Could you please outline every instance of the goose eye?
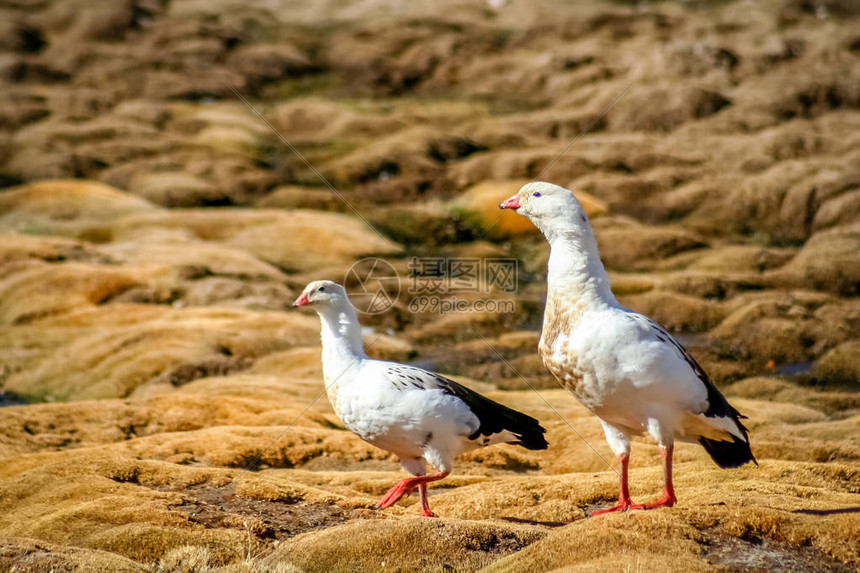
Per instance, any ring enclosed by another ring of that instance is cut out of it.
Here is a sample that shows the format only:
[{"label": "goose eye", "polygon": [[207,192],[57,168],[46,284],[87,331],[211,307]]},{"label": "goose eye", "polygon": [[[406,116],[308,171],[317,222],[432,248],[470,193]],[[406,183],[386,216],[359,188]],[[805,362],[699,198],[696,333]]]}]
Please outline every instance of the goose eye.
[{"label": "goose eye", "polygon": [[534,194],[533,192],[533,197],[540,197],[541,195],[541,193],[539,192],[535,192]]},{"label": "goose eye", "polygon": [[323,287],[319,287],[318,290],[318,292],[324,292],[325,288]]}]

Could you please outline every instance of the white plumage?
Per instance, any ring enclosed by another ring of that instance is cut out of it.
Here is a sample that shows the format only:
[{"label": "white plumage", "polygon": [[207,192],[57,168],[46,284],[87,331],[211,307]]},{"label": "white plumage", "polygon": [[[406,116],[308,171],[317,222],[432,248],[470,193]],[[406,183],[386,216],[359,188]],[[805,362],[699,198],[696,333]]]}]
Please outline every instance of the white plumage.
[{"label": "white plumage", "polygon": [[[330,281],[316,281],[309,284],[296,302],[296,306],[311,305],[321,318],[322,361],[327,394],[336,413],[346,427],[368,443],[398,455],[403,469],[417,477],[401,480],[376,504],[383,509],[418,487],[423,516],[434,516],[427,502],[426,483],[444,478],[452,470],[454,457],[469,450],[497,443],[515,443],[531,449],[546,449],[544,430],[535,419],[499,404],[445,377],[416,367],[371,359],[364,353],[360,323],[343,287]],[[437,471],[426,476],[428,464]]]},{"label": "white plumage", "polygon": [[[593,232],[583,209],[570,190],[549,183],[538,182],[527,185],[499,206],[516,210],[530,218],[550,242],[547,302],[539,351],[544,363],[557,379],[582,403],[600,418],[609,445],[619,459],[622,470],[618,505],[601,512],[673,505],[676,501],[672,480],[672,453],[675,440],[700,442],[720,467],[736,467],[754,460],[740,415],[726,400],[689,353],[659,325],[646,317],[621,306],[610,290],[609,279],[601,262]],[[631,435],[651,435],[660,445],[664,460],[665,491],[661,499],[651,504],[633,505],[630,499],[627,480]]]}]

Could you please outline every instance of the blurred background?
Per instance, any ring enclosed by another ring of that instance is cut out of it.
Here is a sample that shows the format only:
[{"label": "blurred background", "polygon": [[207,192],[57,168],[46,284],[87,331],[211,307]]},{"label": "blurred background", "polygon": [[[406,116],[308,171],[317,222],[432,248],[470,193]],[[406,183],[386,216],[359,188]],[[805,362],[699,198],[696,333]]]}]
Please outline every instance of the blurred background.
[{"label": "blurred background", "polygon": [[[374,355],[432,367],[540,417],[562,449],[541,457],[504,448],[468,456],[462,472],[474,476],[609,471],[605,464],[527,386],[546,390],[561,413],[602,453],[600,427],[557,386],[536,355],[544,299],[547,246],[528,221],[496,206],[535,177],[574,189],[589,214],[620,302],[659,321],[677,336],[750,420],[757,457],[787,464],[832,462],[856,468],[837,487],[825,476],[822,489],[857,493],[860,419],[860,3],[848,0],[802,0],[653,2],[305,0],[13,0],[0,6],[0,386],[9,411],[3,423],[0,454],[32,472],[6,469],[4,534],[106,551],[154,564],[165,551],[204,537],[217,563],[245,553],[248,507],[219,505],[219,521],[172,522],[158,511],[188,494],[189,484],[207,483],[223,494],[229,477],[263,452],[259,468],[304,468],[291,477],[301,503],[332,505],[331,499],[300,487],[324,487],[360,506],[397,474],[397,463],[345,433],[322,398],[273,449],[264,448],[321,390],[317,317],[288,308],[308,281],[323,278],[346,282],[354,295],[386,293],[388,303],[361,315]],[[124,493],[130,479],[150,484],[109,517],[78,508],[75,519],[23,520],[57,499],[27,497],[82,462],[91,469],[67,478],[65,499]],[[305,530],[281,516],[251,527],[259,554]],[[811,541],[829,559],[858,564],[834,526]],[[248,505],[285,496],[259,472],[240,493]],[[535,520],[569,521],[579,514],[563,504],[525,516]],[[474,569],[527,544],[527,535],[500,553],[458,558]],[[493,508],[473,511],[451,496],[447,515],[488,518]],[[464,261],[480,262],[471,288],[454,288]],[[516,288],[487,273],[488,261],[507,261]],[[378,472],[334,487],[329,473],[344,470]],[[699,451],[680,449],[678,463],[711,468]],[[345,513],[318,519],[322,531],[353,516]],[[612,497],[614,480],[607,473],[598,490]],[[645,467],[656,460],[656,450],[633,461]],[[414,302],[434,284],[430,305]],[[96,524],[127,527],[124,536]],[[463,302],[457,309],[440,307],[442,300]]]}]

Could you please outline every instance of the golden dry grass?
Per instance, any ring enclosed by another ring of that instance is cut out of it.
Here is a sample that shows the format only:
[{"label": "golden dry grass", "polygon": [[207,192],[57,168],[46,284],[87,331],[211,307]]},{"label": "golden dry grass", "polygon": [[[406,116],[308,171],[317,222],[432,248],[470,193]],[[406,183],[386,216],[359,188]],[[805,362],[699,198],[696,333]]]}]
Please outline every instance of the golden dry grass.
[{"label": "golden dry grass", "polygon": [[[858,566],[856,497],[860,491],[860,445],[856,443],[858,416],[838,421],[807,403],[819,393],[797,388],[783,400],[732,399],[749,417],[761,466],[728,471],[717,469],[697,446],[680,445],[675,457],[679,503],[674,509],[586,518],[592,510],[613,501],[617,477],[603,462],[611,457],[596,419],[561,390],[541,391],[558,415],[533,392],[499,392],[491,395],[543,419],[553,448],[546,452],[529,452],[509,446],[474,453],[462,459],[457,473],[434,488],[433,503],[442,520],[417,519],[414,498],[386,511],[370,511],[374,502],[401,474],[393,460],[341,429],[326,404],[317,404],[263,455],[259,467],[286,467],[243,474],[234,484],[240,469],[275,440],[319,389],[319,383],[260,375],[235,375],[194,381],[177,393],[147,400],[78,402],[7,408],[2,431],[7,440],[0,471],[2,534],[115,553],[150,564],[187,545],[205,548],[205,562],[214,567],[242,561],[250,538],[251,554],[268,566],[287,563],[302,570],[376,570],[385,562],[396,568],[473,570],[494,563],[492,570],[548,570],[560,567],[665,568],[673,562],[695,570],[760,561],[773,567],[789,558],[811,567]],[[635,445],[630,485],[636,500],[658,496],[662,484],[655,445],[642,441]],[[813,462],[824,442],[830,459]],[[743,391],[754,392],[751,379]]]}]

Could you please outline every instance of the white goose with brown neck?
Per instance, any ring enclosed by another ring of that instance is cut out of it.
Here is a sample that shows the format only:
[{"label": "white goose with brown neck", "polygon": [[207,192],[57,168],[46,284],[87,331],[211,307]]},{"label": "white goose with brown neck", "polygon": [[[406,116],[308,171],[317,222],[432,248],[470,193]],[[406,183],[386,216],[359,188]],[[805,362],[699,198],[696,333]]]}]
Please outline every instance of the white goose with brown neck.
[{"label": "white goose with brown neck", "polygon": [[[547,303],[539,350],[545,365],[565,387],[600,419],[608,442],[621,464],[619,502],[610,511],[674,505],[675,497],[672,482],[672,452],[674,440],[699,442],[720,467],[736,467],[755,460],[750,449],[747,430],[740,421],[740,415],[726,400],[689,353],[662,328],[646,317],[620,306],[611,291],[608,276],[600,260],[596,241],[584,210],[571,191],[550,183],[536,182],[527,185],[499,206],[528,216],[550,242]],[[626,483],[631,436],[648,433],[658,442],[663,453],[665,485],[664,498],[644,506],[631,503]]]}]

